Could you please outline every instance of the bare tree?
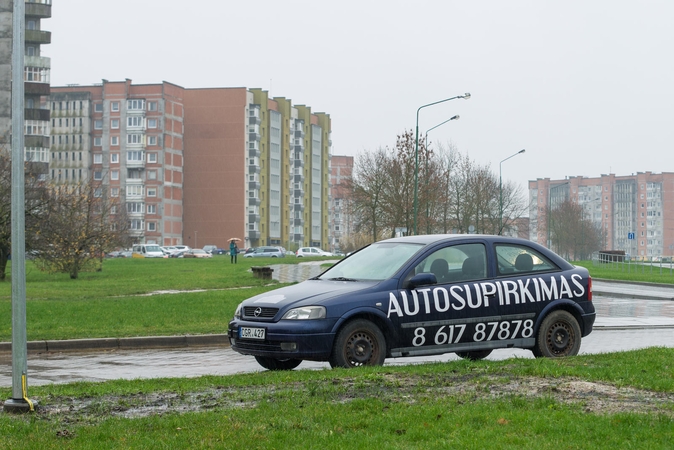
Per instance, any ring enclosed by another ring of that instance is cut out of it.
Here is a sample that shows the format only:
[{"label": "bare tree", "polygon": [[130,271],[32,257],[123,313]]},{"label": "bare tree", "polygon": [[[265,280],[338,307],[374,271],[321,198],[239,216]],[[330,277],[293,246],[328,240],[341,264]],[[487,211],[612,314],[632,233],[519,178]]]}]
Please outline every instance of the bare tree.
[{"label": "bare tree", "polygon": [[[12,228],[11,224],[12,178],[11,155],[6,145],[0,144],[0,281],[4,281],[6,277],[6,269],[11,250],[11,234]],[[34,164],[29,162],[25,164],[24,196],[25,200],[25,229],[33,228],[40,220],[47,200],[47,192],[45,184],[40,180],[38,167]],[[34,233],[25,233],[27,251],[33,249]]]},{"label": "bare tree", "polygon": [[66,184],[53,186],[50,190],[50,200],[45,212],[44,219],[34,231],[39,238],[37,242],[37,258],[39,265],[44,271],[69,273],[71,279],[77,279],[81,271],[100,270],[103,255],[116,247],[128,245],[128,222],[125,211],[118,200],[106,196],[101,186],[91,181],[85,184],[70,185]]},{"label": "bare tree", "polygon": [[583,214],[582,207],[576,203],[567,200],[548,213],[545,221],[549,221],[550,239],[552,245],[556,252],[568,259],[587,259],[592,252],[601,249],[603,236],[600,228],[596,226],[592,221],[583,218]]}]

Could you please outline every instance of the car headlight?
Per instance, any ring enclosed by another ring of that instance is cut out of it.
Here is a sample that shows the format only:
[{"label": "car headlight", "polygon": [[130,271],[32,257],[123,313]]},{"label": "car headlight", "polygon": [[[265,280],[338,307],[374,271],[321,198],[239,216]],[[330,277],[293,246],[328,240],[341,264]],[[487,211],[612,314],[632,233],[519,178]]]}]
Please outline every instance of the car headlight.
[{"label": "car headlight", "polygon": [[301,307],[292,309],[286,312],[282,318],[282,320],[297,320],[320,319],[324,319],[326,316],[326,311],[325,307],[321,306],[309,306],[307,307]]},{"label": "car headlight", "polygon": [[237,319],[241,319],[242,303],[240,303],[237,307],[234,314],[234,318]]}]

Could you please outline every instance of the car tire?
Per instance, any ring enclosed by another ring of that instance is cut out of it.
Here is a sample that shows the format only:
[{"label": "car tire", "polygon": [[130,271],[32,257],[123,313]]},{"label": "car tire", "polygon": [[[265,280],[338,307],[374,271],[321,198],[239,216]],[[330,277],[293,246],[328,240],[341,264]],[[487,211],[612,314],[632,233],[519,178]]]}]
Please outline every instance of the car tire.
[{"label": "car tire", "polygon": [[492,349],[487,349],[485,350],[468,351],[462,352],[456,352],[456,355],[463,359],[471,360],[472,361],[476,361],[481,360],[487,357],[492,353]]},{"label": "car tire", "polygon": [[361,366],[378,366],[383,365],[386,355],[386,340],[380,329],[373,323],[367,320],[361,319],[356,319],[346,324],[337,334],[331,355],[329,361],[331,367],[351,368]]},{"label": "car tire", "polygon": [[271,371],[291,370],[299,366],[302,360],[298,359],[278,359],[265,357],[255,356],[256,361],[264,368]]},{"label": "car tire", "polygon": [[574,356],[578,354],[581,344],[581,332],[579,324],[573,315],[566,311],[560,310],[556,310],[547,315],[541,324],[536,341],[536,345],[532,350],[535,357],[559,357]]}]

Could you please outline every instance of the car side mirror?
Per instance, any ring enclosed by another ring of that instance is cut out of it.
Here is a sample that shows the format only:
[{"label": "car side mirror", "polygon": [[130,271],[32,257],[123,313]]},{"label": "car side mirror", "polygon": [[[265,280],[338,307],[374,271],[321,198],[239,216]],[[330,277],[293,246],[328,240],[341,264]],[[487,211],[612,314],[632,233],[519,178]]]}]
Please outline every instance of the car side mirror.
[{"label": "car side mirror", "polygon": [[406,288],[410,289],[414,289],[419,286],[429,285],[433,285],[437,284],[437,279],[434,273],[420,273],[411,278],[408,282]]}]

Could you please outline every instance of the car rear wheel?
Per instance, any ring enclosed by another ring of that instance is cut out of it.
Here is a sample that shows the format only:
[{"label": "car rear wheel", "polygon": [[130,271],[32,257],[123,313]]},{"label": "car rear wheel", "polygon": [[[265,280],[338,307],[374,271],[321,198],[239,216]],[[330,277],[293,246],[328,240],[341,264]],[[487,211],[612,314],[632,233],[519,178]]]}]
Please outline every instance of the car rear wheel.
[{"label": "car rear wheel", "polygon": [[579,324],[573,315],[566,311],[561,310],[557,310],[546,316],[542,323],[537,336],[536,345],[532,351],[535,357],[558,357],[573,356],[577,355],[580,349],[581,341],[581,332]]},{"label": "car rear wheel", "polygon": [[274,371],[283,370],[291,370],[299,366],[302,360],[296,359],[277,359],[265,357],[256,356],[255,358],[258,363],[263,367],[268,370]]},{"label": "car rear wheel", "polygon": [[338,333],[335,340],[332,353],[329,360],[331,367],[338,367],[349,368],[361,366],[372,366],[383,365],[386,355],[386,341],[384,336],[380,329],[373,323],[367,320],[362,319],[358,319],[350,322],[343,327]]},{"label": "car rear wheel", "polygon": [[486,350],[469,351],[461,352],[456,352],[456,355],[463,359],[467,359],[473,361],[484,359],[492,353],[492,349],[488,349]]}]

